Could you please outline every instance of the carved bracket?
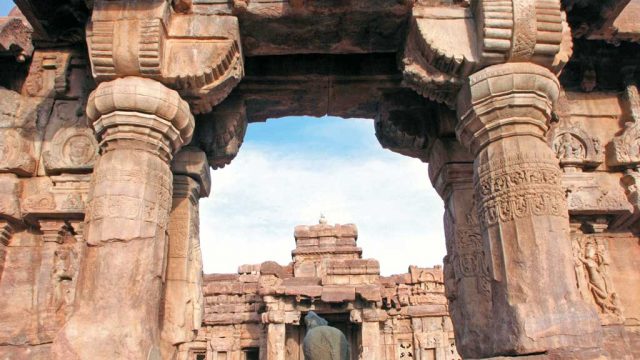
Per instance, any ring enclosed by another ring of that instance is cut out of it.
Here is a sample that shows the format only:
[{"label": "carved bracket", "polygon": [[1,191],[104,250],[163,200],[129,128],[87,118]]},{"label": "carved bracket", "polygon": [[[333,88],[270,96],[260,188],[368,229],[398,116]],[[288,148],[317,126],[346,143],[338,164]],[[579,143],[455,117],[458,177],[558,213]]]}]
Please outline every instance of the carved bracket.
[{"label": "carved bracket", "polygon": [[229,99],[216,108],[214,111],[208,114],[199,116],[196,121],[196,128],[192,145],[200,147],[205,153],[210,166],[214,169],[222,168],[227,165],[236,157],[243,142],[248,123],[244,101],[236,99]]},{"label": "carved bracket", "polygon": [[631,121],[626,122],[623,132],[618,136],[613,139],[607,160],[608,165],[613,166],[620,166],[630,168],[640,168],[640,97],[637,86],[634,84],[627,85],[625,93],[631,117]]},{"label": "carved bracket", "polygon": [[[195,113],[206,113],[223,100],[239,82],[243,75],[243,62],[240,44],[239,26],[237,18],[232,16],[208,16],[193,14],[178,14],[172,8],[170,2],[162,0],[139,2],[99,0],[95,2],[92,19],[87,28],[87,39],[93,74],[97,81],[108,81],[125,76],[136,76],[154,79],[175,90],[190,103],[191,110]],[[175,5],[182,10],[189,1],[176,1]]]},{"label": "carved bracket", "polygon": [[566,15],[561,9],[559,0],[546,1],[522,0],[478,0],[472,2],[471,8],[455,7],[432,7],[416,4],[413,9],[412,18],[402,61],[402,67],[405,84],[426,98],[454,107],[456,95],[466,77],[483,68],[495,64],[511,62],[529,62],[545,67],[557,75],[564,66],[572,53],[572,42],[570,29],[566,21]]}]

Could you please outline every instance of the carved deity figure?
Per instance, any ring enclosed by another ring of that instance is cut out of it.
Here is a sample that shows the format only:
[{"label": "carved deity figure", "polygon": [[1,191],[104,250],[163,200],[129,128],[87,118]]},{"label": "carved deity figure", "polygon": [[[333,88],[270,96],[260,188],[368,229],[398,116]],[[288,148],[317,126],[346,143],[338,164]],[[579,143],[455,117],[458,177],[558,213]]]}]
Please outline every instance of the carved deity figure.
[{"label": "carved deity figure", "polygon": [[554,149],[556,156],[560,159],[581,159],[585,157],[585,150],[582,144],[573,136],[569,133],[565,131],[559,138],[554,145]]},{"label": "carved deity figure", "polygon": [[584,266],[589,282],[588,287],[596,303],[601,309],[603,313],[608,313],[619,314],[620,312],[617,302],[616,293],[612,291],[611,287],[607,280],[606,270],[606,266],[603,255],[597,250],[596,245],[592,242],[585,243],[584,255],[580,255],[579,259]]},{"label": "carved deity figure", "polygon": [[327,321],[311,311],[305,317],[305,323],[307,327],[307,333],[303,341],[303,350],[305,359],[310,360],[346,360],[350,359],[350,347],[344,334],[339,329],[329,326]]},{"label": "carved deity figure", "polygon": [[70,314],[71,306],[73,302],[73,278],[75,270],[73,264],[73,260],[74,254],[72,249],[60,249],[55,251],[53,275],[54,287],[54,309],[57,311],[61,311],[65,314],[65,318]]},{"label": "carved deity figure", "polygon": [[87,163],[92,159],[93,155],[92,151],[93,149],[93,145],[90,139],[83,135],[72,136],[67,142],[68,149],[65,149],[68,154],[68,158],[71,164],[76,165],[83,165]]}]

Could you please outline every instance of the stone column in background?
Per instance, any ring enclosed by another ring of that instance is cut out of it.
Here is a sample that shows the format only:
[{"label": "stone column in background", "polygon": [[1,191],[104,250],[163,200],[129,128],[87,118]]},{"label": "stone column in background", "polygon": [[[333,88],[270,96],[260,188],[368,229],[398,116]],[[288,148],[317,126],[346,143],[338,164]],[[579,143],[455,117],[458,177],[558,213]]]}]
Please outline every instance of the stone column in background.
[{"label": "stone column in background", "polygon": [[93,172],[85,220],[85,236],[88,248],[82,261],[76,296],[75,311],[66,325],[56,338],[53,347],[54,359],[161,359],[159,344],[163,267],[165,263],[166,234],[172,195],[172,176],[169,165],[172,155],[191,139],[194,123],[189,107],[176,92],[153,80],[134,77],[127,77],[100,84],[88,99],[87,116],[93,123],[101,148],[101,155]]},{"label": "stone column in background", "polygon": [[487,341],[489,335],[486,330],[491,316],[491,286],[488,271],[487,257],[483,248],[482,237],[476,212],[473,182],[473,157],[455,138],[439,138],[434,141],[429,160],[429,173],[433,186],[442,198],[445,205],[444,223],[447,254],[444,259],[444,271],[445,291],[449,304],[449,312],[454,324],[457,347],[467,354],[476,354]]},{"label": "stone column in background", "polygon": [[271,322],[267,324],[266,323],[267,329],[266,350],[267,352],[266,360],[287,360],[285,357],[286,324],[284,322],[278,323]]},{"label": "stone column in background", "polygon": [[173,199],[168,228],[169,241],[168,246],[166,281],[164,292],[163,314],[161,335],[162,339],[162,359],[172,359],[178,344],[192,342],[202,322],[203,314],[202,275],[202,258],[200,250],[198,204],[200,198],[208,196],[210,189],[210,178],[209,167],[205,153],[196,148],[186,147],[177,153],[172,163],[173,181]]},{"label": "stone column in background", "polygon": [[[382,359],[382,337],[380,325],[379,321],[363,321],[361,325],[362,327],[362,359]],[[358,349],[351,349],[352,353]]]},{"label": "stone column in background", "polygon": [[558,95],[560,87],[557,79],[549,70],[531,63],[510,63],[488,67],[470,76],[458,97],[457,111],[460,121],[456,130],[459,139],[475,157],[474,170],[474,184],[478,217],[491,283],[491,311],[486,330],[487,341],[471,354],[462,346],[463,356],[483,357],[537,353],[562,348],[598,348],[601,343],[600,325],[595,311],[581,300],[575,285],[566,201],[561,182],[561,173],[556,156],[546,143],[544,136],[547,130],[553,103]]}]

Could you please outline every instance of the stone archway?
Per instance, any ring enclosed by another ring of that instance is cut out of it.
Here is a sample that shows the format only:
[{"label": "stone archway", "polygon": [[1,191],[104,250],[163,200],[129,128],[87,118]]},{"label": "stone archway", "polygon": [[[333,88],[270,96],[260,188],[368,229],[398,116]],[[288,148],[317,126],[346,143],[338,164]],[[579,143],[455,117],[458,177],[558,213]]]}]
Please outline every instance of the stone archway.
[{"label": "stone archway", "polygon": [[[197,254],[197,200],[209,192],[208,167],[218,168],[231,161],[239,149],[247,123],[290,114],[327,114],[375,118],[379,142],[388,149],[432,163],[430,176],[445,202],[448,254],[445,264],[445,280],[461,355],[471,358],[544,354],[549,357],[627,356],[632,350],[628,340],[637,334],[638,296],[626,279],[637,277],[638,193],[638,99],[636,67],[638,56],[635,1],[586,3],[548,0],[336,3],[289,1],[68,1],[55,5],[43,0],[19,0],[24,16],[14,13],[2,30],[3,84],[8,88],[1,151],[3,233],[0,251],[6,294],[18,287],[38,300],[30,307],[16,294],[20,312],[7,321],[9,352],[28,353],[31,345],[56,359],[117,358],[157,359],[192,330],[185,326],[167,335],[168,324],[186,313],[168,303],[198,302],[198,259],[187,260],[184,249]],[[73,304],[58,295],[70,280],[76,285]],[[21,266],[31,269],[27,279],[14,278]],[[22,259],[38,258],[38,270]],[[196,328],[198,320],[193,307],[190,319]],[[58,313],[52,303],[69,309]],[[97,142],[86,136],[94,130]]]}]

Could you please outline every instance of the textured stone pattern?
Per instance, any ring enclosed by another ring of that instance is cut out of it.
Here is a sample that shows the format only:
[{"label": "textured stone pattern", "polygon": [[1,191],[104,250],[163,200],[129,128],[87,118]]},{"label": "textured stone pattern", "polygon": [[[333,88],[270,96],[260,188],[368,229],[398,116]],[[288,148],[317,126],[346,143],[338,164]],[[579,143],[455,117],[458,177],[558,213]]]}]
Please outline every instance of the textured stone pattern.
[{"label": "textured stone pattern", "polygon": [[[534,0],[424,1],[262,1],[156,0],[134,1],[16,0],[18,8],[0,20],[0,359],[232,359],[301,360],[305,329],[299,319],[309,311],[317,311],[343,332],[352,347],[352,359],[432,359],[518,357],[586,359],[640,357],[640,314],[637,288],[640,224],[640,102],[637,65],[640,61],[637,1]],[[362,259],[355,225],[317,225],[296,227],[293,263],[284,266],[271,262],[241,267],[236,275],[201,275],[198,198],[212,194],[210,170],[227,166],[238,154],[250,123],[286,115],[327,115],[373,119],[377,137],[382,147],[429,163],[429,177],[443,200],[447,255],[442,268],[410,268],[407,274],[382,277],[377,259]]]}]

